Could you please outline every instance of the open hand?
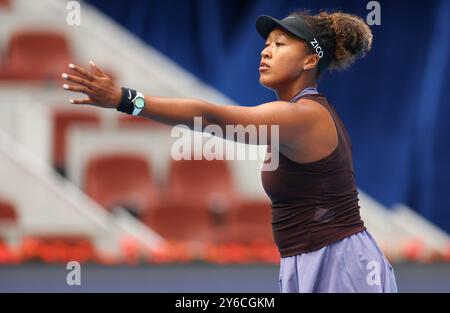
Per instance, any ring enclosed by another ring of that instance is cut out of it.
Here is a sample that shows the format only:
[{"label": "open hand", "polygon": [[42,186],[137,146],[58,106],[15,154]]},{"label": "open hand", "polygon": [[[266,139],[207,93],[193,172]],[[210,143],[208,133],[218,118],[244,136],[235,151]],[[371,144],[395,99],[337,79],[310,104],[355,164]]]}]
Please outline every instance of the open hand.
[{"label": "open hand", "polygon": [[70,91],[82,93],[88,96],[88,98],[77,100],[71,99],[70,102],[74,104],[88,104],[106,108],[117,108],[120,102],[122,92],[120,88],[114,85],[112,79],[96,66],[94,62],[90,61],[90,70],[85,69],[77,65],[71,64],[68,67],[79,74],[78,76],[63,73],[61,77],[71,83],[64,84],[63,88]]}]

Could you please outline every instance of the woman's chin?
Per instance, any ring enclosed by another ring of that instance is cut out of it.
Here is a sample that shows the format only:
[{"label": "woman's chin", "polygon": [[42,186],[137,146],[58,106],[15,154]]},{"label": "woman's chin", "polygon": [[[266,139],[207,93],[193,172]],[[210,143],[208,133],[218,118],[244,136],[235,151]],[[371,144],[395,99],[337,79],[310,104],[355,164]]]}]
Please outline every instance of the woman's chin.
[{"label": "woman's chin", "polygon": [[270,81],[271,80],[269,80],[261,75],[259,81],[262,86],[268,88],[268,89],[272,89],[272,85]]},{"label": "woman's chin", "polygon": [[276,89],[274,83],[268,80],[263,78],[264,77],[260,77],[259,81],[262,86],[268,89],[273,91],[274,90]]}]

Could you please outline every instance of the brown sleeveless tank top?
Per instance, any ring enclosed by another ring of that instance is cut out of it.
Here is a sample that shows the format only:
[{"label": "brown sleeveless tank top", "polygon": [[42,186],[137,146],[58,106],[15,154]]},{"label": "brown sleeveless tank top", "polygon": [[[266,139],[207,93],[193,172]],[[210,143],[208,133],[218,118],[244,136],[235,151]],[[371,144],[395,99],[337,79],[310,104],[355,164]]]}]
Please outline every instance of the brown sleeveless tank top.
[{"label": "brown sleeveless tank top", "polygon": [[296,163],[280,153],[279,158],[279,167],[274,171],[262,171],[261,174],[263,186],[272,203],[272,227],[274,239],[282,257],[292,256],[317,250],[366,229],[360,217],[357,191],[355,181],[352,159],[350,138],[344,125],[334,109],[322,94],[304,95],[302,98],[313,100],[324,106],[331,114],[335,124],[338,136],[338,145],[332,153],[323,159],[309,163]]}]

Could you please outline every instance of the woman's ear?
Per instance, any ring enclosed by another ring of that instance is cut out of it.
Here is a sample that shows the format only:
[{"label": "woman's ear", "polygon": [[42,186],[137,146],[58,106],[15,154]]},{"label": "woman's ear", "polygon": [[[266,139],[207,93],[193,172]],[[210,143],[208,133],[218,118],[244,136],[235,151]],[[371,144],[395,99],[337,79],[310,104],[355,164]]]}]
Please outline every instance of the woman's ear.
[{"label": "woman's ear", "polygon": [[319,56],[316,54],[312,54],[305,57],[303,69],[306,70],[311,70],[318,66],[318,64],[320,60]]}]

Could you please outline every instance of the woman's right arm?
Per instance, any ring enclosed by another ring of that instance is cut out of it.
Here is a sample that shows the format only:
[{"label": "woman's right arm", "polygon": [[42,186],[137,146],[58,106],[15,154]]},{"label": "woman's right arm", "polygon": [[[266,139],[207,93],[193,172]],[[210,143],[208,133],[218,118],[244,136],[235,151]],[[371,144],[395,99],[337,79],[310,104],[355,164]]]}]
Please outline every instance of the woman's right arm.
[{"label": "woman's right arm", "polygon": [[[218,105],[197,99],[157,97],[145,95],[146,105],[140,116],[170,125],[178,125],[183,124],[194,130],[194,117],[202,118],[202,128],[211,125],[216,125],[222,129],[222,134],[226,133],[227,126],[234,127],[238,125],[246,126],[254,126],[258,129],[262,126],[266,126],[268,131],[266,140],[272,138],[271,133],[272,126],[278,126],[278,143],[288,145],[294,141],[298,142],[299,134],[306,132],[316,124],[321,115],[316,104],[301,100],[297,103],[290,103],[283,101],[276,101],[250,107],[230,105]],[[121,89],[113,84],[107,75],[92,63],[90,71],[74,65],[69,67],[81,75],[77,76],[63,74],[63,78],[76,84],[67,85],[65,89],[86,94],[90,98],[70,101],[76,104],[89,104],[107,108],[117,108],[121,97]],[[267,140],[264,144],[270,144]]]}]

